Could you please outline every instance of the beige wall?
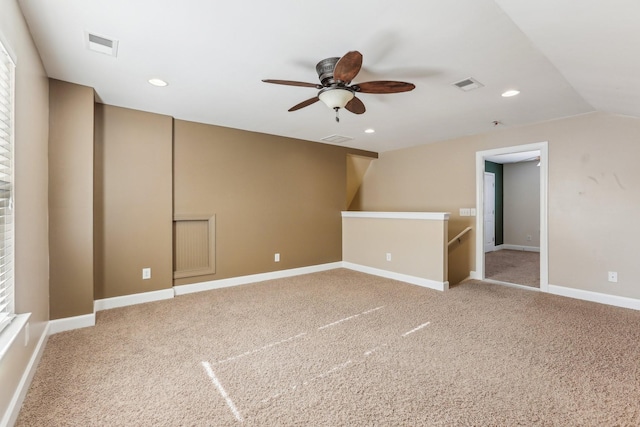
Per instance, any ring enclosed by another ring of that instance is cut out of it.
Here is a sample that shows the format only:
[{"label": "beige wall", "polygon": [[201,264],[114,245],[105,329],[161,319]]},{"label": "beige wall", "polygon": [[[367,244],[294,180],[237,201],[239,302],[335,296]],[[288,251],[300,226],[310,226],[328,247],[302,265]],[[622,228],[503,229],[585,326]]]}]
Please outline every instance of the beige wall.
[{"label": "beige wall", "polygon": [[[448,248],[448,279],[450,286],[456,285],[469,277],[470,265],[473,265],[475,253],[474,245],[475,241],[475,224],[473,224],[471,230],[455,241]],[[449,224],[449,239],[451,239],[464,229],[453,234],[451,224]],[[458,227],[453,226],[457,229]]]},{"label": "beige wall", "polygon": [[0,38],[17,60],[16,78],[15,147],[15,236],[16,240],[15,255],[16,310],[21,313],[30,312],[30,339],[26,347],[23,334],[16,339],[0,363],[0,421],[7,410],[9,403],[49,318],[48,247],[48,221],[47,217],[48,191],[48,161],[47,157],[48,133],[48,80],[16,0],[0,1]]},{"label": "beige wall", "polygon": [[94,93],[92,88],[50,79],[49,106],[49,233],[50,255],[50,318],[55,319],[93,313],[93,221]]},{"label": "beige wall", "polygon": [[[381,153],[378,159],[373,161],[368,170],[361,186],[350,206],[350,210],[377,211],[402,211],[449,212],[448,235],[453,237],[470,225],[475,229],[475,217],[459,217],[459,209],[475,207],[475,152],[464,147],[454,148],[444,143],[416,146],[410,149]],[[453,245],[449,257],[448,277],[450,285],[455,285],[469,276],[469,263],[473,261],[473,250],[475,232],[473,230],[461,243]]]},{"label": "beige wall", "polygon": [[[206,281],[341,261],[341,212],[346,206],[346,148],[208,125],[176,120],[174,142],[174,211],[175,215],[216,214],[216,274],[176,280],[177,285]],[[280,253],[281,262],[274,262],[274,253]]]},{"label": "beige wall", "polygon": [[347,155],[347,207],[350,207],[353,200],[357,192],[361,185],[367,170],[371,163],[374,159],[370,157],[366,157],[353,155]]},{"label": "beige wall", "polygon": [[[640,229],[637,225],[637,208],[640,204],[640,168],[636,167],[640,154],[640,119],[596,113],[576,117],[509,129],[385,153],[372,163],[357,198],[362,210],[433,211],[447,211],[452,213],[449,235],[454,235],[465,224],[474,226],[472,217],[457,217],[458,209],[475,205],[475,152],[482,150],[546,141],[549,145],[549,186],[548,197],[549,255],[549,284],[640,299],[640,286],[636,280],[640,275],[636,244],[640,237]],[[607,282],[607,271],[617,271],[619,281],[615,285]],[[470,261],[463,274],[475,269],[475,255],[469,254]],[[468,249],[473,252],[474,243]]]},{"label": "beige wall", "polygon": [[[447,280],[447,259],[446,255],[447,237],[447,220],[441,220],[344,217],[342,226],[343,242],[343,261],[359,265],[429,280],[443,284]],[[386,254],[391,254],[391,260],[387,261]]]},{"label": "beige wall", "polygon": [[[172,288],[172,117],[104,105],[96,103],[95,114],[95,214],[94,218],[95,264],[95,299],[100,299]],[[142,280],[142,268],[152,268],[151,280]]]},{"label": "beige wall", "polygon": [[[503,182],[504,236],[504,244],[539,248],[540,244],[540,169],[537,165],[538,161],[522,162],[504,164],[503,168],[504,178]],[[532,238],[527,240],[528,236]]]}]

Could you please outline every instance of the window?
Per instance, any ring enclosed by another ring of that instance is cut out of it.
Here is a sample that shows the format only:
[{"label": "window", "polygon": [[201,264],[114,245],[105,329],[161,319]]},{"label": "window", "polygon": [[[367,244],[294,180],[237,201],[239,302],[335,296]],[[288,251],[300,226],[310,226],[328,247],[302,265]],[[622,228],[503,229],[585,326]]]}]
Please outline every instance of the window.
[{"label": "window", "polygon": [[4,47],[0,43],[0,332],[9,324],[15,313],[14,302],[14,279],[13,268],[14,262],[13,193],[13,155],[14,83],[14,63]]}]

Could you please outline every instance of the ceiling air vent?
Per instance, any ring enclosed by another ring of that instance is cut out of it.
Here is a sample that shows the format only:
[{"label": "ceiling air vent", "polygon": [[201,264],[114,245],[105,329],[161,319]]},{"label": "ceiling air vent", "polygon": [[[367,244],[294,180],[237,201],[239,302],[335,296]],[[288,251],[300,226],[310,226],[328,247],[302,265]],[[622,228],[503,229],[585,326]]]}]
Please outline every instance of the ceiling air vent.
[{"label": "ceiling air vent", "polygon": [[337,135],[334,134],[323,138],[321,140],[326,142],[333,143],[342,143],[351,140],[355,139],[354,138],[345,136]]},{"label": "ceiling air vent", "polygon": [[88,32],[85,32],[86,45],[88,49],[96,52],[101,53],[112,56],[117,56],[118,44],[118,40]]},{"label": "ceiling air vent", "polygon": [[463,91],[469,91],[483,87],[484,85],[472,78],[468,78],[451,84],[457,87]]}]

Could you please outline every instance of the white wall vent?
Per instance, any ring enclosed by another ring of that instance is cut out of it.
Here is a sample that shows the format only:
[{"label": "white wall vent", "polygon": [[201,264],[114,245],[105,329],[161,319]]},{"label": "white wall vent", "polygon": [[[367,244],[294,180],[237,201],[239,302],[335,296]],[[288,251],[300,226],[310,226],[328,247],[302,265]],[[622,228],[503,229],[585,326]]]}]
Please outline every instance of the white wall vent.
[{"label": "white wall vent", "polygon": [[351,140],[355,139],[354,138],[335,134],[322,138],[321,140],[326,142],[335,143],[342,143]]},{"label": "white wall vent", "polygon": [[454,83],[451,85],[455,86],[464,91],[468,91],[480,88],[484,86],[483,84],[474,79],[470,77],[470,78],[465,79]]},{"label": "white wall vent", "polygon": [[87,48],[90,50],[112,56],[117,56],[118,44],[118,40],[105,36],[92,33],[85,31],[85,40]]}]

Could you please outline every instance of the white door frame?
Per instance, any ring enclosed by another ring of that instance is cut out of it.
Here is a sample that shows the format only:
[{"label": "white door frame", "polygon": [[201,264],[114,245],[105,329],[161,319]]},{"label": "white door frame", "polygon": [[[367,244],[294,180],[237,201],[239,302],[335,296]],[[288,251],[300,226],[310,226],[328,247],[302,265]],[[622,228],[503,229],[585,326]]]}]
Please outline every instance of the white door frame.
[{"label": "white door frame", "polygon": [[513,153],[540,150],[540,290],[548,293],[548,202],[548,141],[536,143],[495,149],[476,152],[476,258],[476,270],[472,277],[481,280],[485,278],[484,245],[484,214],[483,210],[484,202],[484,187],[485,157]]}]

